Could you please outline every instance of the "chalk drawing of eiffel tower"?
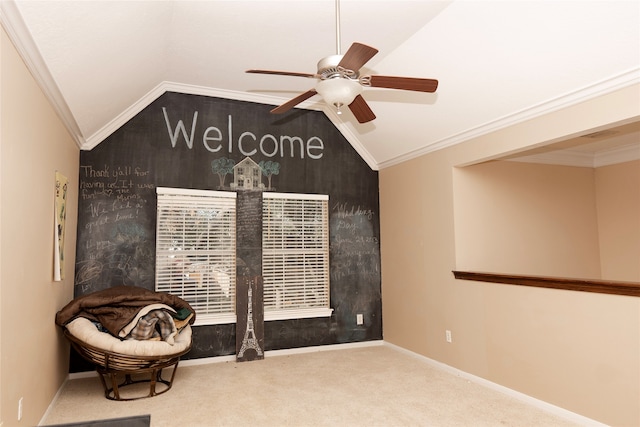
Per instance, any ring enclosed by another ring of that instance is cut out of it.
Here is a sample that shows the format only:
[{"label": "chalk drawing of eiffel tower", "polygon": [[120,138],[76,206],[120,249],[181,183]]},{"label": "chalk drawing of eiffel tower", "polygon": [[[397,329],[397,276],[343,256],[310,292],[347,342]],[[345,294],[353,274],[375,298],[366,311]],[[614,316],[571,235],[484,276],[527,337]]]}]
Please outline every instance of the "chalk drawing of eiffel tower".
[{"label": "chalk drawing of eiffel tower", "polygon": [[242,345],[237,357],[242,358],[246,350],[250,349],[254,349],[260,357],[263,353],[255,336],[252,314],[252,289],[249,285],[248,292],[248,305],[247,326],[243,340]]}]

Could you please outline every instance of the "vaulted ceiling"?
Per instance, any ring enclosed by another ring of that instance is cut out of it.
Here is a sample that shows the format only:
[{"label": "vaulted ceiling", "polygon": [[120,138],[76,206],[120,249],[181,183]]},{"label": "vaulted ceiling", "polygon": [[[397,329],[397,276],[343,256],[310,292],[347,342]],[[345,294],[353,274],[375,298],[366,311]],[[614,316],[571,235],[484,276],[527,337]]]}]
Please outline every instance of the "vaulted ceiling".
[{"label": "vaulted ceiling", "polygon": [[[369,123],[359,125],[349,111],[339,116],[316,96],[298,106],[324,111],[373,169],[378,169],[640,82],[640,3],[636,1],[457,1],[380,1],[342,0],[340,4],[340,49],[343,54],[355,40],[380,50],[364,67],[372,74],[435,78],[441,83],[434,94],[366,87],[363,95],[378,118]],[[320,58],[337,53],[335,0],[255,1],[228,0],[190,1],[6,1],[2,2],[2,24],[81,148],[91,149],[166,90],[222,97],[278,105],[314,86],[315,80],[297,77],[245,74],[245,70],[255,68],[313,73]],[[638,143],[640,135],[636,126],[617,135],[616,147],[628,147]],[[587,152],[603,149],[590,147]]]}]

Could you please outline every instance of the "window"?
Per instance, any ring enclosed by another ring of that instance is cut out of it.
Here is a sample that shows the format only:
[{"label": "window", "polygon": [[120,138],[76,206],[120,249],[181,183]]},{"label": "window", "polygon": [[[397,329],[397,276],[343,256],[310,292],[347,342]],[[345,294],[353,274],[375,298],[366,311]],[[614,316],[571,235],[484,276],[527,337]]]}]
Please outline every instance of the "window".
[{"label": "window", "polygon": [[311,317],[330,316],[332,311],[329,305],[330,294],[329,281],[329,245],[328,196],[292,194],[265,192],[263,196],[263,255],[264,311],[265,320],[274,320]]},{"label": "window", "polygon": [[235,312],[236,242],[236,192],[226,192],[165,188],[158,187],[157,194],[156,275],[156,290],[177,295],[190,303],[197,313],[196,324],[234,323],[236,319]]},{"label": "window", "polygon": [[[156,290],[177,295],[189,302],[197,312],[196,324],[235,323],[236,248],[236,192],[226,192],[164,188],[158,187],[156,251]],[[263,252],[264,310],[265,320],[274,320],[326,316],[331,316],[329,278],[329,243],[328,196],[264,192],[263,197]]]}]

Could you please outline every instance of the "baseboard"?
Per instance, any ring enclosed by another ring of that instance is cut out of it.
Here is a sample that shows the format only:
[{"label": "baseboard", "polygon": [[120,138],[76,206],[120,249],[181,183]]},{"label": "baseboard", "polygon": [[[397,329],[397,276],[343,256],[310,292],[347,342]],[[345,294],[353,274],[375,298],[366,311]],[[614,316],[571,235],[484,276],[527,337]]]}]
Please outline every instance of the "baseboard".
[{"label": "baseboard", "polygon": [[517,391],[474,375],[416,353],[391,343],[384,342],[385,346],[392,348],[402,353],[412,356],[425,362],[436,368],[451,374],[465,379],[514,398],[529,405],[573,422],[581,426],[600,427],[607,427],[607,425],[597,421],[554,405]]},{"label": "baseboard", "polygon": [[281,356],[326,351],[341,350],[357,348],[361,348],[378,346],[382,346],[385,344],[383,340],[376,340],[372,341],[368,341],[348,343],[316,346],[278,350],[267,351],[264,356]]},{"label": "baseboard", "polygon": [[[373,341],[357,342],[349,343],[326,345],[315,346],[287,349],[265,351],[265,357],[273,357],[325,351],[339,350],[377,346],[381,346],[385,344],[383,340],[375,340]],[[181,359],[178,366],[195,366],[215,363],[236,362],[236,354],[193,359]],[[73,380],[98,376],[96,371],[84,371],[86,372],[70,373],[67,380]]]},{"label": "baseboard", "polygon": [[94,370],[92,371],[87,371],[74,373],[70,373],[68,376],[67,380],[73,380],[87,378],[93,377],[97,377],[98,373]]},{"label": "baseboard", "polygon": [[[265,351],[265,358],[290,355],[309,353],[324,351],[341,350],[355,348],[359,348],[385,345],[383,340],[376,340],[374,341],[370,341],[349,343],[326,345],[315,346],[287,349]],[[219,356],[195,359],[180,360],[180,366],[193,366],[213,363],[232,362],[236,362],[236,355],[229,355],[225,356]]]},{"label": "baseboard", "polygon": [[[42,416],[38,424],[38,426],[42,425],[42,424],[47,418],[49,414],[52,410],[60,395],[67,382],[69,381],[69,376],[67,376],[67,377],[60,386],[57,391],[46,410]],[[0,427],[2,427],[2,423],[0,423]]]}]

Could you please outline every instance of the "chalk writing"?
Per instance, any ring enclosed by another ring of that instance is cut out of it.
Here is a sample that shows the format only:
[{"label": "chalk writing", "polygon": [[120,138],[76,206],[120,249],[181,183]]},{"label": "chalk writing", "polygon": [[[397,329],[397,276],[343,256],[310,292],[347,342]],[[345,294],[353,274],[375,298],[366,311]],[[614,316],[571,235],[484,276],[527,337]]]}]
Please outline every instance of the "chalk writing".
[{"label": "chalk writing", "polygon": [[[249,131],[242,131],[238,137],[234,138],[233,116],[228,114],[226,130],[226,144],[224,144],[225,136],[223,131],[214,126],[207,127],[202,134],[202,144],[207,151],[214,153],[220,152],[225,145],[227,153],[232,154],[236,148],[241,155],[249,157],[258,153],[267,157],[279,156],[281,158],[287,157],[294,158],[298,154],[300,159],[309,158],[315,160],[323,158],[324,142],[317,136],[312,136],[304,140],[299,136],[280,135],[279,137],[267,133],[259,137],[254,133]],[[173,128],[166,106],[162,110],[172,149],[176,147],[181,136],[189,150],[193,149],[198,119],[198,110],[194,111],[190,129],[188,132],[183,120],[179,119]]]},{"label": "chalk writing", "polygon": [[363,209],[360,205],[348,207],[350,206],[346,203],[336,203],[332,208],[332,210],[338,218],[344,218],[357,217],[362,216],[369,220],[371,220],[374,215],[374,211],[371,209]]},{"label": "chalk writing", "polygon": [[333,261],[331,271],[331,280],[338,281],[348,278],[360,281],[378,283],[380,276],[380,262],[379,239],[375,232],[378,227],[374,227],[375,213],[373,209],[363,207],[359,205],[352,205],[348,203],[340,202],[333,205],[331,211],[331,248]]},{"label": "chalk writing", "polygon": [[115,278],[125,284],[140,283],[149,280],[153,272],[153,250],[148,245],[150,230],[144,225],[148,223],[146,211],[154,204],[154,184],[149,170],[135,165],[105,165],[103,166],[81,165],[80,170],[80,199],[85,201],[80,212],[79,226],[85,231],[79,235],[76,268],[76,284],[81,287],[81,293],[98,290],[106,282],[111,285]]}]

